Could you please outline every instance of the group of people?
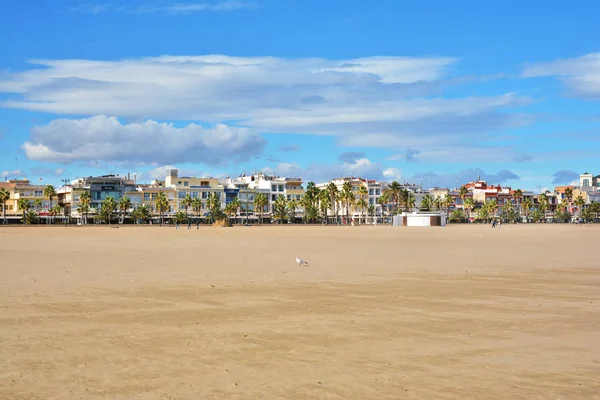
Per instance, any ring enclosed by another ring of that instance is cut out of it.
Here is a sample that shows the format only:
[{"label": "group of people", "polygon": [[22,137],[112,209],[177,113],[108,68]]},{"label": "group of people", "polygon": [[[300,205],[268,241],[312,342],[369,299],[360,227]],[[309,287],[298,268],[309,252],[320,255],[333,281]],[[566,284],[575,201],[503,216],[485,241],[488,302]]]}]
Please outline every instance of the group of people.
[{"label": "group of people", "polygon": [[499,220],[494,219],[492,222],[492,228],[495,228],[497,225],[500,229],[502,225],[502,221],[500,220]]}]

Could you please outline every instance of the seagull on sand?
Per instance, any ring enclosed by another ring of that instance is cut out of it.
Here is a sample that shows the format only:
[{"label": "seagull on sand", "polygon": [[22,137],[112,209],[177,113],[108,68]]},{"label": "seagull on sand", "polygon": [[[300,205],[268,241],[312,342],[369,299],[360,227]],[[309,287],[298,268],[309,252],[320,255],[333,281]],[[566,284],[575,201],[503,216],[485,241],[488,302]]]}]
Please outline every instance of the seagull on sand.
[{"label": "seagull on sand", "polygon": [[296,263],[300,266],[304,265],[308,265],[308,262],[305,261],[296,257]]}]

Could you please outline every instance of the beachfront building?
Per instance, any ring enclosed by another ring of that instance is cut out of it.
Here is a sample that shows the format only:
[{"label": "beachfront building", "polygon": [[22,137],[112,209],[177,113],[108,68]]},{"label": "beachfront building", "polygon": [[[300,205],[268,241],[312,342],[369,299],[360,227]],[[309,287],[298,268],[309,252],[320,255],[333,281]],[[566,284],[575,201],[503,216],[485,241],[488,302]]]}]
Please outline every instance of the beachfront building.
[{"label": "beachfront building", "polygon": [[[268,205],[264,211],[264,216],[268,217],[272,214],[273,206],[278,197],[284,197],[288,201],[293,200],[299,203],[304,194],[303,181],[301,177],[283,177],[261,173],[256,173],[249,175],[243,173],[236,178],[227,178],[221,181],[221,184],[230,189],[237,189],[243,209],[249,212],[254,209],[253,203],[256,195],[260,193],[264,194],[268,200]],[[302,210],[298,203],[296,211],[300,214]]]},{"label": "beachfront building", "polygon": [[[19,205],[19,201],[26,200],[30,210],[34,211],[40,216],[45,217],[49,216],[50,199],[44,195],[45,185],[37,185],[32,183],[26,179],[13,179],[4,182],[0,182],[0,188],[6,189],[9,194],[9,198],[6,202],[6,213],[7,221],[11,222],[15,222],[21,219],[23,214],[23,210]],[[57,200],[53,198],[53,203]]]},{"label": "beachfront building", "polygon": [[[229,190],[226,194],[224,185],[221,184],[217,178],[207,177],[178,177],[178,169],[171,169],[164,181],[164,187],[173,190],[173,196],[172,205],[170,200],[171,210],[168,212],[173,214],[179,211],[185,211],[185,205],[183,200],[189,195],[192,200],[197,198],[201,199],[203,207],[201,215],[208,213],[207,202],[211,194],[215,193],[221,201],[222,208],[235,197],[237,193],[232,194]],[[192,214],[192,210],[188,209],[188,213]],[[149,194],[153,192],[151,189],[148,189]],[[169,197],[172,193],[168,191],[167,193]]]}]

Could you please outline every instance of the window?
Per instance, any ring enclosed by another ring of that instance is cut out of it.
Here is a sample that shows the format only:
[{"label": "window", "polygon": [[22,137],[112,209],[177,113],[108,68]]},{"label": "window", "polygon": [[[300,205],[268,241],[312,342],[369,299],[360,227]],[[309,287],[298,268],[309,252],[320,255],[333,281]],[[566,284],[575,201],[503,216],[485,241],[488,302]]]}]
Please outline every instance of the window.
[{"label": "window", "polygon": [[287,200],[291,200],[291,195],[287,195]]},{"label": "window", "polygon": [[375,189],[375,193],[376,195],[380,195],[380,189]]},{"label": "window", "polygon": [[144,193],[143,195],[143,199],[146,201],[150,200],[150,193]]},{"label": "window", "polygon": [[277,191],[277,185],[272,185],[272,189],[270,190],[274,191]]},{"label": "window", "polygon": [[282,192],[284,191],[284,185],[279,185],[279,191]]},{"label": "window", "polygon": [[369,198],[369,203],[370,205],[374,205],[375,203],[375,202],[374,198]]},{"label": "window", "polygon": [[179,205],[179,209],[181,210],[185,210],[185,207],[183,203],[180,203]]},{"label": "window", "polygon": [[157,197],[157,193],[153,193],[151,194],[152,200],[156,200]]},{"label": "window", "polygon": [[271,197],[271,201],[275,201],[277,197],[277,196],[276,194],[272,194]]},{"label": "window", "polygon": [[374,193],[374,189],[370,188],[372,189],[369,189],[369,195],[371,195],[371,197]]},{"label": "window", "polygon": [[184,187],[188,187],[189,185],[189,181],[184,181]]},{"label": "window", "polygon": [[201,198],[203,199],[207,199],[208,197],[207,192],[201,192],[202,196]]},{"label": "window", "polygon": [[43,191],[39,190],[36,190],[34,196],[37,197],[42,197],[43,195]]},{"label": "window", "polygon": [[296,199],[299,200],[301,200],[301,195],[296,195]]},{"label": "window", "polygon": [[179,191],[178,194],[178,198],[180,199],[184,199],[186,196],[186,192],[184,191]]},{"label": "window", "polygon": [[589,179],[584,179],[583,182],[583,186],[590,186],[590,182]]},{"label": "window", "polygon": [[191,192],[190,193],[192,199],[198,198],[198,191],[193,191]]},{"label": "window", "polygon": [[168,196],[168,200],[174,200],[174,193],[168,193],[167,198]]}]

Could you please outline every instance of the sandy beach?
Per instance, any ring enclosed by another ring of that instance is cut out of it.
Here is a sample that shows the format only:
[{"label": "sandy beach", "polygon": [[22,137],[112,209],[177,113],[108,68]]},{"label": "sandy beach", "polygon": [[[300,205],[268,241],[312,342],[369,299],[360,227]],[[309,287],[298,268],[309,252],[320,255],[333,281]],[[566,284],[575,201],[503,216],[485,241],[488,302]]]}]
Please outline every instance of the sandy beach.
[{"label": "sandy beach", "polygon": [[[0,227],[0,399],[543,399],[600,399],[600,257],[597,251],[600,226],[550,225],[510,226],[492,230],[489,225],[428,228],[284,226],[184,229],[169,227]],[[295,256],[308,260],[309,266],[296,266]]]}]

